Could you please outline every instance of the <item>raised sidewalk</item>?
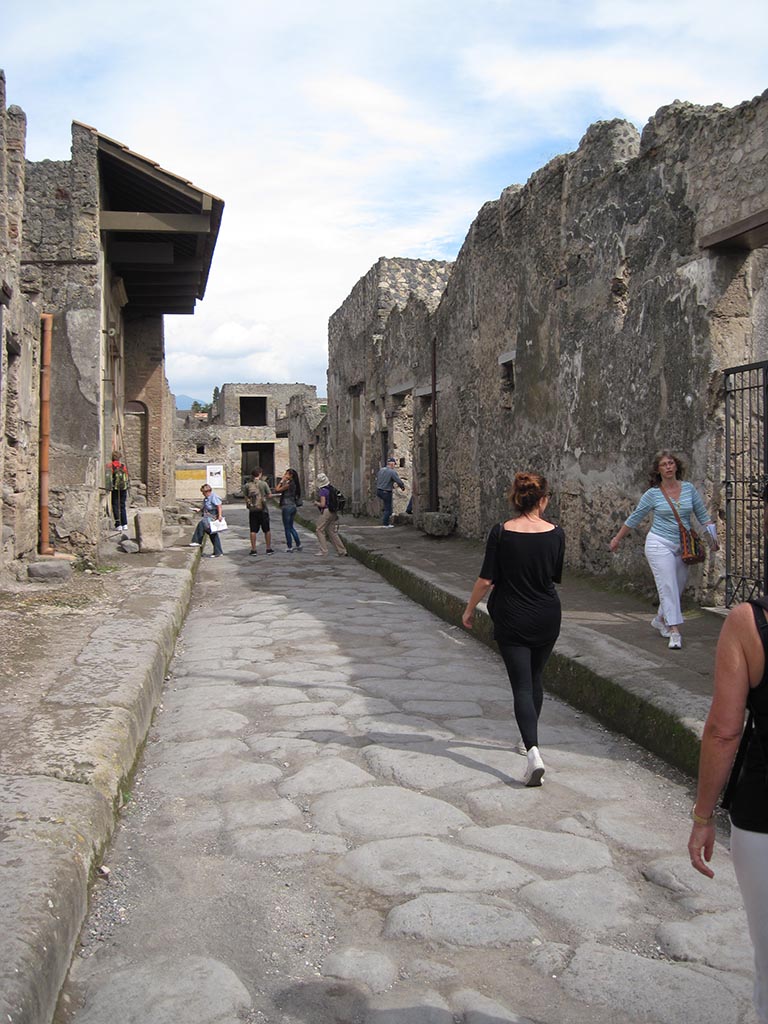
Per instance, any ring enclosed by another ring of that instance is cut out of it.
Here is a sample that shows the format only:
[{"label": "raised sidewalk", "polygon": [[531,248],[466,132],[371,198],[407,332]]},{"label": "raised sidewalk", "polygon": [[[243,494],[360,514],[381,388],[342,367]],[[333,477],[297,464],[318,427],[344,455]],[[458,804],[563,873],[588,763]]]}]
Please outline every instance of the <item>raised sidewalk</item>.
[{"label": "raised sidewalk", "polygon": [[[9,616],[10,628],[24,633],[3,652],[0,728],[0,1020],[15,1024],[49,1024],[86,914],[88,886],[112,833],[121,799],[162,693],[163,679],[190,600],[200,550],[182,546],[157,555],[125,556],[109,597],[53,621],[44,602]],[[687,617],[683,651],[671,651],[649,624],[653,609],[649,602],[569,576],[561,587],[564,627],[546,677],[547,688],[691,774],[695,769],[699,734],[708,708],[714,650],[722,619],[697,609]],[[483,544],[455,538],[430,538],[406,525],[383,531],[376,521],[344,516],[340,529],[351,554],[447,621],[446,642],[460,628],[460,615],[482,560]],[[242,507],[229,507],[225,553],[247,544],[246,513]],[[273,516],[274,559],[285,557],[279,515]],[[490,641],[490,622],[480,613],[474,628],[479,640]],[[303,555],[311,572],[310,554],[316,550],[314,538],[307,537]],[[313,528],[312,505],[307,504],[301,526]]]}]

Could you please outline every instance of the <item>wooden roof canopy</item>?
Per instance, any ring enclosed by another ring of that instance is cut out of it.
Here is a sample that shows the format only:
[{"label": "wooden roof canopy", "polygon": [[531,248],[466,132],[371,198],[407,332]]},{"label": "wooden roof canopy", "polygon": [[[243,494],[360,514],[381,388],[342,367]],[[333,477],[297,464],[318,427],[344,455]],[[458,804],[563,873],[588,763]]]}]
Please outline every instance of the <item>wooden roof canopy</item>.
[{"label": "wooden roof canopy", "polygon": [[122,279],[128,299],[126,315],[193,314],[197,300],[204,296],[224,206],[223,201],[93,129],[88,129],[97,134],[101,188],[100,229],[103,235],[107,259],[116,274]]}]

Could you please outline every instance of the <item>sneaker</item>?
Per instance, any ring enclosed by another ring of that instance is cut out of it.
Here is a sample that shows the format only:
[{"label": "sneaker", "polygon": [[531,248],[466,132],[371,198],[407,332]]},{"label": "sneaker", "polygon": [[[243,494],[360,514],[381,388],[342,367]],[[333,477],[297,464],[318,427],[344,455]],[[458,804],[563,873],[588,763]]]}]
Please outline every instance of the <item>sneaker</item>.
[{"label": "sneaker", "polygon": [[542,785],[542,781],[545,770],[544,764],[537,747],[532,747],[527,752],[528,763],[523,781],[526,787],[537,787]]},{"label": "sneaker", "polygon": [[255,556],[258,554],[257,550],[251,550],[249,553],[250,556]]},{"label": "sneaker", "polygon": [[274,549],[270,548],[267,548],[266,551],[267,554],[270,554],[274,553]]},{"label": "sneaker", "polygon": [[298,544],[300,545],[296,545],[295,551],[302,551],[302,545]]},{"label": "sneaker", "polygon": [[682,648],[682,638],[680,632],[670,633],[669,638],[668,648],[672,650],[678,650]]},{"label": "sneaker", "polygon": [[667,638],[671,635],[669,630],[663,620],[656,616],[651,621],[651,626],[659,632],[663,638]]},{"label": "sneaker", "polygon": [[286,553],[293,553],[293,549],[294,550],[291,546],[286,549]]},{"label": "sneaker", "polygon": [[201,546],[200,543],[196,542],[190,542],[188,545],[188,546],[193,547],[199,547]]}]

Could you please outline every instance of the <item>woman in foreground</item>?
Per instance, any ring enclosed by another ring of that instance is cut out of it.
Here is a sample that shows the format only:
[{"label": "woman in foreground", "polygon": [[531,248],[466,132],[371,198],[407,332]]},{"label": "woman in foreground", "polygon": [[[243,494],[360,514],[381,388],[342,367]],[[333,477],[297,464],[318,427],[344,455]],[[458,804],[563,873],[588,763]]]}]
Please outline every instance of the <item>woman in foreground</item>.
[{"label": "woman in foreground", "polygon": [[[714,810],[739,750],[739,757],[726,793],[731,822],[731,856],[743,898],[755,954],[756,979],[754,993],[755,1006],[760,1024],[768,1024],[768,759],[768,599],[762,598],[739,605],[730,612],[721,632],[716,652],[714,694],[702,739],[696,800],[692,809],[693,824],[688,844],[692,867],[711,879],[715,875],[709,864],[713,856],[715,836]],[[752,713],[744,732],[745,708]]]},{"label": "woman in foreground", "polygon": [[542,672],[560,632],[561,606],[554,584],[561,581],[565,543],[562,528],[542,518],[549,500],[547,481],[536,473],[517,473],[507,496],[516,516],[493,527],[488,538],[484,561],[462,617],[464,627],[471,629],[477,604],[494,588],[487,606],[494,624],[494,636],[506,666],[514,697],[514,713],[527,753],[527,766],[523,781],[526,786],[541,786],[545,769],[538,745],[538,721],[543,702]]}]

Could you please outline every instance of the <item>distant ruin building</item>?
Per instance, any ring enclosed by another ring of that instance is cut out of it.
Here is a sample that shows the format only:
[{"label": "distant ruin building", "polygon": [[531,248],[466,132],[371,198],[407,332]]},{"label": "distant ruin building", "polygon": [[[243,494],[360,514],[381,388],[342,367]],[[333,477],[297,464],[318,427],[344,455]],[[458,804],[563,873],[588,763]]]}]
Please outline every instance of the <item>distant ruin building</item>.
[{"label": "distant ruin building", "polygon": [[[5,108],[5,77],[0,73],[0,309],[3,346],[0,385],[0,423],[4,435],[2,524],[4,565],[34,556],[36,549],[93,553],[107,525],[105,468],[115,447],[122,451],[144,500],[162,506],[175,490],[173,439],[174,402],[165,377],[163,315],[169,313],[191,314],[204,295],[224,202],[83,123],[73,122],[71,160],[24,162],[26,123],[17,107]],[[41,379],[49,391],[49,401],[41,400]]]},{"label": "distant ruin building", "polygon": [[[506,513],[505,490],[514,471],[531,468],[547,474],[553,490],[552,513],[566,529],[570,566],[591,572],[615,571],[630,577],[646,572],[640,544],[628,545],[614,561],[607,551],[608,540],[644,489],[649,461],[661,446],[681,451],[714,512],[723,510],[723,369],[768,358],[768,173],[768,94],[731,109],[676,102],[659,110],[641,133],[624,120],[591,125],[576,151],[559,157],[479,210],[453,267],[434,263],[431,291],[424,288],[429,262],[381,259],[354,288],[329,323],[328,444],[337,479],[366,512],[375,508],[372,469],[391,451],[414,483],[416,517],[435,507],[454,516],[460,534],[479,538]],[[432,413],[432,357],[436,411],[433,459],[428,458]],[[721,566],[715,564],[705,584],[716,587]]]},{"label": "distant ruin building", "polygon": [[241,494],[243,484],[256,466],[260,466],[271,483],[280,474],[299,456],[298,447],[292,454],[288,434],[288,411],[291,401],[299,401],[311,410],[319,406],[315,386],[299,383],[285,384],[263,383],[227,383],[222,386],[207,422],[200,422],[186,415],[177,417],[175,436],[176,483],[175,489],[178,499],[199,500],[199,488],[206,479],[206,467],[213,464],[223,466],[225,494],[230,496]]}]

